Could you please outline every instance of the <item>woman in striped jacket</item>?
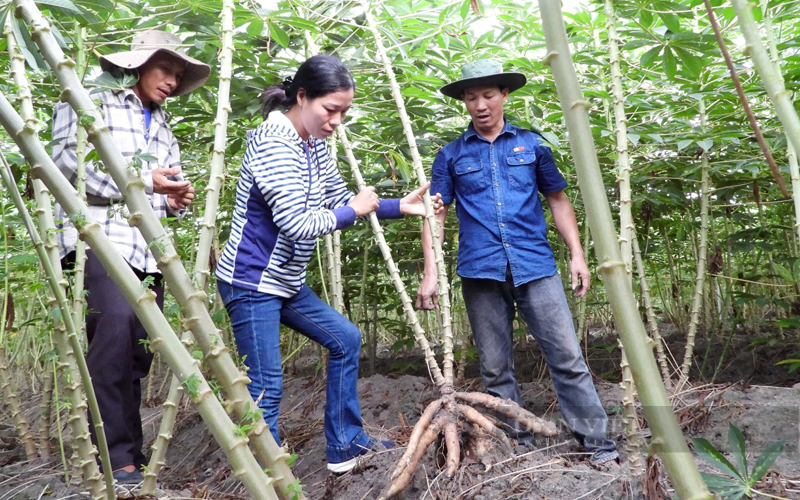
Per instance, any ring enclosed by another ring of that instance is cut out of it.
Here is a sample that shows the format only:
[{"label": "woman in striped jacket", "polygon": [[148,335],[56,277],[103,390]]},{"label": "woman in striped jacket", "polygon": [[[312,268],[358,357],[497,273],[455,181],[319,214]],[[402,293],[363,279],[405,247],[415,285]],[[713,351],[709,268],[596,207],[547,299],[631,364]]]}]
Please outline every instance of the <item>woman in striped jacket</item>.
[{"label": "woman in striped jacket", "polygon": [[[278,325],[283,324],[319,343],[330,351],[328,368],[325,419],[326,452],[329,470],[335,473],[347,472],[356,465],[357,457],[379,447],[392,447],[392,442],[377,442],[363,432],[356,382],[361,341],[359,329],[324,302],[305,284],[306,268],[313,254],[318,237],[352,225],[357,217],[363,217],[375,211],[380,218],[399,218],[405,215],[424,215],[423,193],[428,189],[428,183],[401,199],[380,200],[371,186],[356,195],[349,191],[329,153],[325,141],[343,121],[354,95],[355,83],[347,68],[335,57],[320,54],[309,59],[300,66],[294,78],[268,88],[262,96],[265,121],[249,133],[239,181],[230,237],[222,254],[216,273],[219,292],[229,314],[239,352],[248,368],[250,394],[257,400],[274,437],[280,443],[277,422],[283,387]],[[441,204],[437,196],[434,207],[440,211]],[[285,113],[273,110],[279,106],[288,109]]]}]

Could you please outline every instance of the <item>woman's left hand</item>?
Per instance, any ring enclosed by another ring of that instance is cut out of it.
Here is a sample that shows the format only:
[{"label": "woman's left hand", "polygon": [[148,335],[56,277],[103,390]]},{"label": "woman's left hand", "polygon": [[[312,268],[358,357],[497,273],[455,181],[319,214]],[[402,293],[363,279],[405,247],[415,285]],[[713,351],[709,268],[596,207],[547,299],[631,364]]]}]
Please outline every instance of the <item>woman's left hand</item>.
[{"label": "woman's left hand", "polygon": [[[401,199],[400,202],[400,211],[405,215],[425,216],[424,195],[432,183],[427,182]],[[443,204],[441,200],[441,195],[437,193],[436,195],[431,197],[433,204],[435,214],[440,213],[443,208]]]}]

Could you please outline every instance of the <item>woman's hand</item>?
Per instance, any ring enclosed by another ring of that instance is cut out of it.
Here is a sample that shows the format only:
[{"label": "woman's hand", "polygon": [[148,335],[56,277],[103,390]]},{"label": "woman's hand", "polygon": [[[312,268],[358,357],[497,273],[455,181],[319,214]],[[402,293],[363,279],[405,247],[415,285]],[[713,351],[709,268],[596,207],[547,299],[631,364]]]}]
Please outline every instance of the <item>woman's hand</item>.
[{"label": "woman's hand", "polygon": [[378,209],[380,203],[374,187],[368,185],[355,196],[348,205],[355,210],[356,217],[363,217],[373,212]]},{"label": "woman's hand", "polygon": [[[425,216],[424,194],[429,188],[431,183],[427,182],[401,199],[400,204],[400,211],[405,215]],[[441,196],[438,192],[436,195],[431,197],[433,204],[435,214],[440,213],[443,208],[443,204],[441,200]]]}]

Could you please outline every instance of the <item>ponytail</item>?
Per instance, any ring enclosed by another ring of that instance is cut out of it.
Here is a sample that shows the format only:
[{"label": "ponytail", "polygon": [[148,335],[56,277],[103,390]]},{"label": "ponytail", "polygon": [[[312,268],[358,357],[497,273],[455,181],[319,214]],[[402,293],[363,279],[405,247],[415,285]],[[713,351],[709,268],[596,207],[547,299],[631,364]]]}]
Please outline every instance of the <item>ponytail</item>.
[{"label": "ponytail", "polygon": [[260,96],[262,107],[262,114],[265,120],[270,112],[279,107],[290,109],[297,101],[297,93],[299,89],[303,89],[307,97],[312,99],[341,90],[355,89],[355,82],[349,71],[338,58],[328,55],[318,55],[310,58],[301,65],[295,76],[286,78],[282,83],[272,85],[266,88]]}]

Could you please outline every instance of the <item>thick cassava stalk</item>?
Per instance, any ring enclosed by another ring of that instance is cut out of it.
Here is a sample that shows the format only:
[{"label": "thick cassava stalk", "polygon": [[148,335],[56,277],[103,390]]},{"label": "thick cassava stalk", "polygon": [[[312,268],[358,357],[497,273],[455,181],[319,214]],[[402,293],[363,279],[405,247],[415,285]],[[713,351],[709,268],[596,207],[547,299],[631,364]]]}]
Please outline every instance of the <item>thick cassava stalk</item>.
[{"label": "thick cassava stalk", "polygon": [[[30,431],[30,426],[20,409],[19,401],[10,382],[9,373],[7,365],[7,357],[5,351],[5,344],[1,342],[3,336],[0,336],[0,384],[13,420],[15,423],[20,441],[24,444],[27,459],[32,460],[38,457],[35,442]],[[11,59],[11,75],[16,77],[20,71],[25,77],[24,59],[16,46],[12,31],[7,25],[2,27],[6,36],[8,49]],[[6,325],[6,309],[9,295],[5,294],[3,298],[2,314],[0,327],[4,330]],[[27,92],[29,103],[30,101],[30,91],[27,86],[23,88],[18,91],[23,94]],[[46,391],[43,395],[43,400],[47,401],[48,409],[51,401]],[[49,446],[42,451],[49,457]],[[48,432],[49,430],[49,413],[48,415]]]},{"label": "thick cassava stalk", "polygon": [[341,231],[335,231],[332,235],[333,240],[334,278],[332,283],[334,302],[334,307],[339,313],[344,314],[344,301],[342,275],[341,246]]},{"label": "thick cassava stalk", "polygon": [[[155,293],[140,282],[133,271],[109,240],[102,228],[93,218],[80,196],[64,177],[50,158],[34,132],[26,128],[4,96],[0,93],[0,121],[32,166],[31,174],[44,182],[64,208],[74,222],[80,237],[86,240],[147,331],[153,349],[158,350],[192,397],[200,414],[229,460],[233,474],[243,481],[251,497],[255,499],[277,499],[272,486],[272,480],[265,475],[246,445],[247,439],[237,433],[235,427],[203,376],[196,362],[183,347],[155,301]],[[39,240],[36,247],[51,282],[51,288],[58,297],[59,306],[66,307],[66,299],[58,285],[43,246]],[[87,391],[90,405],[97,405],[91,392]],[[70,315],[64,315],[69,327],[72,320]],[[89,379],[84,365],[80,368],[83,375]],[[111,498],[115,497],[113,485],[109,487]],[[34,227],[30,237],[38,239]],[[74,344],[78,339],[72,335],[70,340]]]},{"label": "thick cassava stalk", "polygon": [[[79,239],[76,243],[75,250],[75,259],[72,292],[72,309],[76,326],[82,334],[85,326],[84,318],[86,299],[84,295],[85,269],[86,255],[85,242]],[[75,151],[77,176],[76,177],[76,189],[85,201],[86,173],[85,159],[88,140],[86,131],[82,126],[78,126]],[[86,67],[86,52],[85,45],[86,27],[80,27],[75,41],[76,49],[76,61],[79,72]]]},{"label": "thick cassava stalk", "polygon": [[[438,272],[439,290],[439,308],[443,340],[443,375],[448,384],[452,385],[453,377],[453,338],[451,326],[451,311],[449,295],[449,286],[446,267],[439,235],[438,223],[436,219],[430,194],[426,191],[424,198],[426,217],[431,234],[434,253]],[[427,182],[427,178],[417,146],[411,122],[406,110],[404,101],[390,60],[383,45],[382,37],[372,16],[369,4],[366,0],[361,0],[368,28],[374,39],[378,56],[384,68],[398,111],[399,116],[409,147],[415,172],[419,183],[423,184]]]},{"label": "thick cassava stalk", "polygon": [[[792,142],[787,139],[787,160],[790,172],[795,215],[795,220],[794,224],[798,239],[800,242],[800,169],[795,148]],[[773,63],[776,67],[780,72],[779,59],[779,54],[773,28],[772,19],[769,12],[767,0],[761,0],[762,17],[764,25],[770,56]]]},{"label": "thick cassava stalk", "polygon": [[43,385],[42,399],[39,406],[40,414],[38,429],[39,454],[44,459],[49,459],[51,455],[50,438],[51,418],[53,397],[55,385],[55,363],[49,359],[44,362],[45,373]]},{"label": "thick cassava stalk", "polygon": [[[74,109],[94,118],[88,131],[88,137],[123,196],[130,214],[129,223],[140,230],[154,255],[173,296],[183,309],[185,327],[191,330],[214,375],[221,383],[228,399],[225,403],[239,419],[251,418],[255,404],[247,389],[249,379],[237,367],[206,307],[206,293],[197,290],[182,264],[172,242],[152,208],[144,189],[144,183],[139,174],[125,162],[99,111],[77,78],[72,60],[66,58],[52,34],[48,22],[31,0],[15,0],[17,15],[21,15],[30,27],[33,39],[52,68],[63,91],[62,96]],[[262,466],[269,470],[282,497],[293,498],[296,494],[296,482],[286,461],[290,455],[275,442],[260,412],[247,435]],[[180,340],[175,336],[174,342],[180,347]]]},{"label": "thick cassava stalk", "polygon": [[[342,314],[344,309],[343,296],[343,286],[341,278],[341,231],[335,231],[331,234],[325,235],[326,255],[331,293],[332,305],[336,311]],[[330,156],[336,163],[337,159],[337,144],[334,136],[332,136],[330,142]]]},{"label": "thick cassava stalk", "polygon": [[[88,384],[87,393],[91,390],[91,382],[86,371],[86,378],[82,378],[81,365],[85,364],[73,317],[73,330],[67,332],[68,324],[63,314],[70,314],[69,309],[66,305],[61,318],[55,321],[56,350],[58,357],[57,367],[64,377],[66,390],[70,400],[69,421],[73,436],[73,450],[77,457],[84,483],[94,498],[102,498],[106,493],[95,457],[99,453],[90,440],[89,425],[86,415],[87,404],[81,384],[82,379]],[[60,290],[65,296],[67,284],[63,276],[58,248],[57,236],[49,191],[41,180],[33,178],[32,182],[36,206],[35,212],[41,230],[45,238],[43,244]],[[32,103],[30,86],[25,69],[24,58],[17,46],[13,33],[7,35],[7,43],[11,57],[10,63],[12,76],[18,86],[17,99],[26,128],[37,135],[40,128]],[[103,453],[105,438],[102,428],[102,421],[95,405],[92,411],[98,433],[101,462],[110,470],[110,463],[107,452]],[[58,307],[55,293],[50,295],[50,307]],[[74,335],[76,342],[70,340]]]},{"label": "thick cassava stalk", "polygon": [[791,143],[795,151],[800,151],[800,119],[794,107],[790,93],[785,88],[782,74],[776,63],[771,61],[762,42],[758,28],[753,17],[752,9],[753,5],[745,0],[731,0],[738,19],[740,27],[747,44],[742,52],[751,57],[764,86],[775,108],[776,113],[783,127],[787,137],[787,142]]},{"label": "thick cassava stalk", "polygon": [[222,0],[221,21],[221,47],[219,55],[220,66],[217,111],[214,123],[215,133],[210,165],[208,183],[205,189],[206,195],[206,204],[200,229],[195,266],[195,276],[198,290],[207,291],[207,284],[210,278],[209,259],[216,229],[220,193],[225,179],[225,155],[227,140],[227,130],[228,116],[231,111],[230,100],[230,92],[232,69],[233,39],[233,17],[234,4],[233,0]]},{"label": "thick cassava stalk", "polygon": [[324,264],[325,268],[319,271],[326,274],[327,278],[323,280],[323,286],[327,280],[327,287],[323,287],[327,293],[327,288],[330,288],[330,292],[326,294],[330,305],[336,309],[336,303],[337,303],[334,283],[336,274],[335,271],[333,240],[332,234],[327,234],[323,236],[324,248],[324,261],[320,260],[319,264]]},{"label": "thick cassava stalk", "polygon": [[[215,136],[211,154],[208,183],[206,189],[206,201],[203,221],[201,225],[195,264],[195,277],[198,289],[205,291],[210,277],[210,254],[216,230],[216,221],[220,194],[225,177],[225,167],[224,162],[227,139],[227,124],[230,111],[230,90],[232,69],[233,29],[232,12],[234,7],[232,0],[223,0],[221,14],[221,47],[219,56],[220,66],[217,112],[215,120]],[[145,480],[142,487],[142,494],[152,494],[155,489],[158,473],[165,464],[166,454],[174,427],[178,404],[183,393],[179,378],[174,376],[170,378],[170,387],[167,398],[163,404],[164,410],[156,439],[152,447],[151,457],[145,472]],[[182,334],[182,341],[188,350],[191,350],[191,335],[187,331]]]},{"label": "thick cassava stalk", "polygon": [[640,250],[636,234],[634,234],[632,240],[635,260],[640,286],[642,297],[645,307],[646,315],[651,338],[655,343],[658,363],[662,374],[662,378],[667,386],[671,385],[671,378],[665,350],[664,342],[657,325],[657,318],[654,311],[653,304]]},{"label": "thick cassava stalk", "polygon": [[551,66],[565,120],[584,204],[593,235],[600,274],[603,278],[621,339],[627,351],[631,369],[647,420],[653,433],[652,450],[662,458],[681,499],[710,500],[714,498],[707,490],[694,462],[672,409],[637,308],[620,250],[600,170],[588,117],[589,103],[582,94],[571,58],[559,0],[538,0],[547,47],[545,62]]},{"label": "thick cassava stalk", "polygon": [[[67,339],[77,364],[77,369],[74,373],[78,373],[84,387],[93,421],[103,469],[110,472],[111,468],[103,426],[91,380],[68,305],[65,292],[46,248],[28,212],[5,157],[0,152],[0,170],[4,184],[23,220],[44,270],[52,293],[61,315],[61,322],[66,328],[66,333],[62,332],[58,335]],[[94,447],[92,446],[87,426],[83,428],[73,427],[73,431],[84,432],[74,437],[81,451],[81,468],[84,475],[84,483],[94,498],[106,498],[112,500],[116,497],[111,474],[105,474],[104,486],[94,458]],[[38,144],[45,156],[46,154],[39,141],[36,129],[24,124],[5,97],[0,93],[0,112],[5,127],[7,118],[14,118],[18,120],[14,128],[5,128],[14,141],[26,141]],[[32,166],[31,173],[33,177],[37,163],[34,158],[26,154],[26,158]],[[80,413],[85,412],[86,404],[81,401]],[[76,419],[77,415],[73,411],[69,420]],[[26,150],[18,143],[24,154]],[[47,161],[52,162],[49,157],[45,157]]]},{"label": "thick cassava stalk", "polygon": [[745,94],[732,60],[725,43],[716,19],[713,9],[709,0],[704,0],[705,7],[717,41],[728,68],[739,98],[754,134],[767,162],[775,180],[784,196],[788,197],[790,196],[787,190],[783,179],[771,152],[766,142]]},{"label": "thick cassava stalk", "polygon": [[[701,155],[701,165],[700,234],[696,264],[695,287],[691,312],[685,352],[680,374],[679,388],[688,382],[689,373],[691,366],[696,336],[703,304],[703,296],[706,273],[708,230],[709,194],[710,182],[708,171],[708,152],[704,149]],[[706,111],[704,102],[701,98],[699,105],[701,131],[705,133],[707,122]]]},{"label": "thick cassava stalk", "polygon": [[[429,344],[405,286],[400,276],[399,271],[392,257],[391,250],[385,239],[384,232],[375,213],[370,213],[369,219],[379,247],[394,285],[400,298],[406,316],[407,322],[412,328],[417,343],[423,351],[429,372],[434,382],[438,387],[442,387],[447,381],[443,376],[432,349]],[[343,127],[339,127],[336,131],[345,152],[359,190],[364,189],[366,184],[360,171],[349,140]],[[452,383],[452,378],[448,381]]]},{"label": "thick cassava stalk", "polygon": [[[166,399],[163,405],[164,409],[162,417],[162,421],[156,439],[151,447],[151,455],[150,460],[144,472],[144,481],[142,484],[141,495],[152,495],[156,487],[158,474],[166,463],[165,459],[168,444],[172,437],[172,432],[177,414],[178,410],[178,406],[183,395],[184,389],[178,378],[173,376],[171,380],[169,391]],[[169,422],[173,425],[165,426],[164,424]]]},{"label": "thick cassava stalk", "polygon": [[622,411],[621,420],[624,428],[625,440],[624,446],[631,473],[635,476],[640,476],[644,471],[644,467],[642,462],[641,449],[643,442],[641,431],[636,410],[636,394],[634,382],[627,356],[626,351],[621,341],[618,341],[621,352],[620,366],[621,372],[621,380],[619,384],[622,392]]},{"label": "thick cassava stalk", "polygon": [[[610,70],[612,82],[612,96],[616,144],[620,210],[620,233],[619,242],[623,260],[632,287],[632,241],[634,230],[630,182],[631,169],[628,152],[627,119],[624,107],[624,96],[622,83],[621,58],[619,51],[619,40],[616,29],[616,17],[612,0],[605,0],[605,8],[607,24]],[[637,476],[643,473],[643,465],[640,450],[643,444],[635,406],[636,396],[633,379],[624,346],[620,342],[621,352],[620,366],[622,374],[620,386],[622,390],[622,419],[626,437],[625,447],[631,472]]]},{"label": "thick cassava stalk", "polygon": [[[14,385],[11,380],[11,375],[7,365],[7,358],[4,346],[0,346],[0,391],[4,399],[4,404],[10,414],[16,428],[19,440],[24,446],[26,457],[28,461],[34,460],[38,457],[35,440],[30,430],[30,426],[22,411],[19,399],[14,389]],[[6,174],[4,169],[4,178],[5,180]]]},{"label": "thick cassava stalk", "polygon": [[795,211],[795,222],[794,224],[799,243],[800,241],[800,169],[796,152],[791,143],[787,143],[787,159],[789,164],[792,183],[793,198]]},{"label": "thick cassava stalk", "polygon": [[[152,446],[150,459],[144,473],[144,480],[141,491],[141,495],[152,495],[156,487],[158,474],[166,463],[165,459],[168,446],[171,439],[179,404],[184,392],[184,388],[179,378],[173,375],[171,379],[169,391],[166,400],[162,405],[164,409],[158,433]],[[189,331],[183,333],[181,341],[187,348],[191,343],[191,336]]]},{"label": "thick cassava stalk", "polygon": [[621,60],[619,48],[620,41],[616,29],[616,16],[612,0],[605,0],[605,9],[607,24],[610,71],[612,83],[612,95],[617,157],[620,212],[620,235],[619,239],[622,257],[629,275],[632,275],[632,238],[634,227],[631,208],[632,204],[630,182],[630,176],[631,168],[629,158],[627,130],[627,118],[624,106],[624,97],[622,81]]}]

